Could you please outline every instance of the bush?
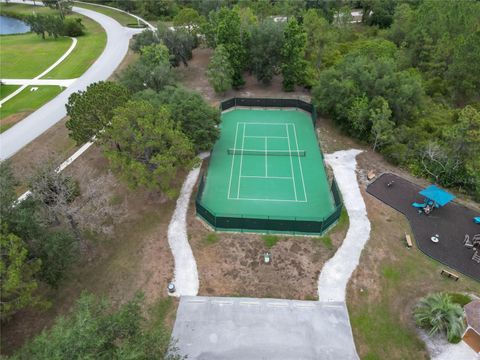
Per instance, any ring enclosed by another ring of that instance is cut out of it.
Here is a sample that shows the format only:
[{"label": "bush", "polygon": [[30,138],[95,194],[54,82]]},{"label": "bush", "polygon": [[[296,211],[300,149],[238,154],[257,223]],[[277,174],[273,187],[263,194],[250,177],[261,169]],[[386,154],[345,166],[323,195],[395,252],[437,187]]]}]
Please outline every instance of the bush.
[{"label": "bush", "polygon": [[82,19],[80,18],[68,18],[64,20],[64,21],[62,34],[66,36],[75,37],[81,36],[85,34],[84,29],[85,31],[85,27],[82,23]]},{"label": "bush", "polygon": [[270,248],[276,245],[276,244],[280,239],[278,236],[274,235],[264,235],[263,234],[262,239],[264,243],[267,248]]},{"label": "bush", "polygon": [[446,293],[434,293],[422,298],[414,311],[414,319],[418,325],[428,330],[430,335],[442,332],[446,333],[448,341],[452,343],[458,342],[458,338],[460,338],[464,330],[463,311],[462,307],[458,304],[453,302],[451,296]]},{"label": "bush", "polygon": [[469,296],[465,294],[459,293],[449,293],[448,295],[450,296],[451,300],[453,303],[458,304],[463,307],[464,306],[472,301],[472,298]]}]

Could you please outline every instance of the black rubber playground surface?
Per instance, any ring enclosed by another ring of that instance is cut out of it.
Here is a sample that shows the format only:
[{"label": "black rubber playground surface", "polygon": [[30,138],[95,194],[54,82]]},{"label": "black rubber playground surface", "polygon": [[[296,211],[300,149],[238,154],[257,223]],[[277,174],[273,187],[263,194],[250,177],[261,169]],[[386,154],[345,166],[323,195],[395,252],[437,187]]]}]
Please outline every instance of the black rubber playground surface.
[{"label": "black rubber playground surface", "polygon": [[[423,197],[418,193],[422,188],[402,178],[386,172],[367,187],[367,192],[403,214],[408,218],[418,248],[427,255],[456,270],[475,279],[480,282],[480,265],[471,259],[475,251],[462,246],[465,234],[472,236],[480,232],[480,225],[474,223],[472,219],[479,214],[470,209],[456,203],[452,202],[442,208],[436,209],[429,215],[421,214],[410,204],[414,201],[423,203]],[[431,241],[432,236],[439,234],[439,242],[435,243]],[[386,185],[393,180],[394,184],[390,188]]]}]

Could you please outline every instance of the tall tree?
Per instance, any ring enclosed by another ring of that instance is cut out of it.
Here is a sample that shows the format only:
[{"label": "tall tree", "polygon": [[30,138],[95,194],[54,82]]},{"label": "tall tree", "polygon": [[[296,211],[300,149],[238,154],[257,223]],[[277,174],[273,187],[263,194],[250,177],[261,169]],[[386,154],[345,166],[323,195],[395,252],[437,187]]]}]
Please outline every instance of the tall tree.
[{"label": "tall tree", "polygon": [[234,71],[229,60],[229,56],[227,50],[223,45],[216,46],[216,48],[208,66],[207,75],[209,81],[216,93],[223,93],[228,90],[232,89],[232,80]]},{"label": "tall tree", "polygon": [[180,360],[185,358],[180,356],[170,340],[170,335],[163,324],[155,324],[149,323],[142,313],[143,297],[139,294],[116,310],[106,300],[97,298],[93,295],[85,293],[80,296],[71,313],[65,317],[58,317],[51,328],[43,331],[13,355],[12,359],[36,359],[40,360],[59,359],[149,359]]},{"label": "tall tree", "polygon": [[330,25],[327,20],[318,14],[317,10],[313,9],[309,9],[305,14],[303,20],[303,26],[307,35],[306,48],[306,57],[314,68],[318,71],[322,65],[322,56],[323,56],[325,47],[334,42],[336,38],[336,33]]},{"label": "tall tree", "polygon": [[218,126],[220,122],[220,114],[219,109],[208,104],[199,93],[193,91],[189,91],[181,87],[169,87],[157,94],[152,94],[147,91],[146,92],[137,94],[136,98],[147,100],[152,104],[157,107],[167,106],[170,112],[171,117],[180,127],[183,133],[187,136],[194,146],[196,152],[203,150],[210,150],[213,146],[219,135],[219,131]]},{"label": "tall tree", "polygon": [[144,90],[149,88],[160,92],[164,87],[175,84],[175,76],[171,68],[169,52],[167,48],[162,44],[155,44],[153,45],[145,46],[141,48],[141,54],[140,58],[123,72],[120,77],[120,82],[128,88],[132,93]]},{"label": "tall tree", "polygon": [[305,59],[304,61],[306,41],[306,35],[302,28],[298,23],[296,19],[292,17],[287,24],[284,33],[284,41],[281,52],[282,58],[282,66],[281,66],[283,78],[283,89],[286,91],[293,91],[296,84],[297,86],[304,83],[304,72],[306,65]]},{"label": "tall tree", "polygon": [[282,23],[276,23],[272,20],[266,20],[254,27],[251,32],[250,51],[252,72],[256,75],[257,80],[262,82],[265,84],[269,84],[275,74],[279,72],[281,61],[281,52],[283,44],[283,29],[284,27]]},{"label": "tall tree", "polygon": [[243,73],[246,63],[246,50],[241,31],[241,21],[240,17],[236,11],[223,8],[218,13],[218,20],[215,32],[215,39],[216,45],[224,45],[226,51],[233,70],[232,83],[233,87],[239,87],[244,85]]},{"label": "tall tree", "polygon": [[170,29],[165,26],[158,26],[157,31],[157,35],[161,42],[168,48],[170,56],[170,63],[175,67],[179,66],[182,62],[184,66],[188,66],[188,62],[192,57],[192,50],[194,49],[196,42],[194,37],[187,30],[180,28],[173,30]]},{"label": "tall tree", "polygon": [[32,260],[28,258],[28,251],[22,240],[18,236],[7,232],[5,228],[0,231],[0,276],[1,280],[0,303],[0,320],[6,320],[18,311],[29,306],[47,305],[35,292],[38,286],[35,277],[36,273],[40,270],[41,264],[40,260]]},{"label": "tall tree", "polygon": [[392,113],[388,105],[388,102],[384,98],[378,97],[372,100],[373,109],[370,110],[370,113],[372,125],[371,130],[372,134],[373,150],[374,151],[379,147],[390,141],[392,137],[395,124],[394,122],[390,120]]},{"label": "tall tree", "polygon": [[167,108],[156,109],[149,103],[145,101],[129,101],[126,105],[115,110],[115,115],[112,120],[112,125],[105,131],[105,136],[108,141],[104,146],[104,151],[114,170],[133,188],[142,186],[154,190],[159,190],[172,197],[176,193],[175,180],[179,171],[190,168],[195,162],[195,154],[191,143],[171,118]]},{"label": "tall tree", "polygon": [[129,96],[127,89],[118,83],[106,81],[108,82],[100,82],[89,85],[85,91],[80,91],[72,94],[69,98],[66,107],[69,118],[66,123],[66,126],[69,131],[69,136],[75,140],[78,145],[88,141],[94,136],[98,136],[103,128],[108,127],[113,115],[113,110],[117,107],[124,104],[128,100]]}]

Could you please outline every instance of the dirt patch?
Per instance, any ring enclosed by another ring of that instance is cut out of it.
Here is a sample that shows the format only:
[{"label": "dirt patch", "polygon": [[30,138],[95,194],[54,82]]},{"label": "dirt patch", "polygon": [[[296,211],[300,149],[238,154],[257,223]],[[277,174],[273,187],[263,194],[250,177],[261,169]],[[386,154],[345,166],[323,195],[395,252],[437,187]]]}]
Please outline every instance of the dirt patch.
[{"label": "dirt patch", "polygon": [[78,149],[75,142],[68,137],[68,131],[65,126],[66,119],[63,119],[33,141],[28,144],[13,156],[9,160],[12,166],[15,177],[20,181],[19,193],[26,190],[26,184],[41,164],[42,165],[49,161],[57,165],[64,161]]},{"label": "dirt patch", "polygon": [[[335,252],[343,240],[347,229],[343,228],[334,230],[328,235],[331,240],[331,244],[324,239],[309,237],[279,236],[279,240],[272,248],[267,247],[261,235],[246,233],[213,233],[202,220],[196,218],[193,196],[187,218],[188,236],[197,264],[200,281],[199,295],[212,296],[228,296],[265,297],[309,300],[316,299],[318,295],[317,286],[319,273],[324,264]],[[272,262],[268,265],[264,263],[263,256],[266,252],[270,252],[272,256]]]},{"label": "dirt patch", "polygon": [[24,112],[21,112],[8,116],[5,118],[0,120],[0,125],[3,127],[9,125],[7,126],[12,126],[18,122],[22,120],[32,113],[32,111],[28,111]]},{"label": "dirt patch", "polygon": [[213,50],[205,48],[198,48],[193,51],[193,59],[188,63],[188,67],[181,66],[176,69],[180,82],[184,84],[188,89],[197,91],[201,93],[207,101],[214,105],[218,105],[223,100],[233,97],[271,97],[294,98],[300,98],[308,101],[310,97],[309,91],[301,87],[297,87],[294,92],[285,93],[282,89],[282,76],[275,76],[272,81],[268,86],[258,82],[254,76],[248,73],[244,74],[245,85],[241,88],[237,90],[232,89],[222,94],[216,94],[210,85],[206,76],[207,69],[210,58],[213,54]]}]

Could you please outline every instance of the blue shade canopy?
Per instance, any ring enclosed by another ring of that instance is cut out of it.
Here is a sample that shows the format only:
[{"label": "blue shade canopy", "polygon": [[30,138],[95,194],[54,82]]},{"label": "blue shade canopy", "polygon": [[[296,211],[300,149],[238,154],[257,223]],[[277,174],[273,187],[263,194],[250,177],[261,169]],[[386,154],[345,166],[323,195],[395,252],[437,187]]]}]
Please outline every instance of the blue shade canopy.
[{"label": "blue shade canopy", "polygon": [[434,185],[432,185],[419,192],[419,194],[433,201],[440,206],[444,206],[455,198],[455,196],[441,189]]}]

